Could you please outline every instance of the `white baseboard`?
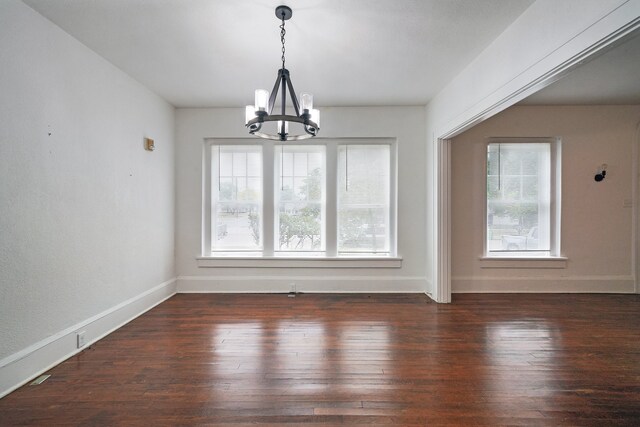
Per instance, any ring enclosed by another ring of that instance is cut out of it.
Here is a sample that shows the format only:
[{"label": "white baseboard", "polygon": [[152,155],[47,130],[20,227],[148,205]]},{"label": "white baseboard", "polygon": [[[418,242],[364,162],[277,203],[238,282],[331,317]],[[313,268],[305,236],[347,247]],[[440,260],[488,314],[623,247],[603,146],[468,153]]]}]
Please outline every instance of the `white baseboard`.
[{"label": "white baseboard", "polygon": [[565,277],[452,277],[452,293],[458,293],[634,293],[635,281],[632,276],[569,276]]},{"label": "white baseboard", "polygon": [[423,280],[425,281],[425,285],[424,292],[429,298],[435,302],[437,302],[435,298],[434,299],[432,282],[430,279],[426,278]]},{"label": "white baseboard", "polygon": [[177,281],[177,293],[285,293],[291,291],[291,284],[295,284],[296,291],[310,293],[424,293],[428,290],[426,277],[396,277],[364,276],[358,277],[346,276],[239,276],[178,276]]},{"label": "white baseboard", "polygon": [[[123,302],[107,310],[55,334],[1,360],[0,361],[0,398],[6,395],[70,357],[87,348],[92,344],[174,295],[176,291],[176,279],[173,278],[141,294]],[[77,349],[76,335],[77,331],[85,331],[86,344],[83,348]]]}]

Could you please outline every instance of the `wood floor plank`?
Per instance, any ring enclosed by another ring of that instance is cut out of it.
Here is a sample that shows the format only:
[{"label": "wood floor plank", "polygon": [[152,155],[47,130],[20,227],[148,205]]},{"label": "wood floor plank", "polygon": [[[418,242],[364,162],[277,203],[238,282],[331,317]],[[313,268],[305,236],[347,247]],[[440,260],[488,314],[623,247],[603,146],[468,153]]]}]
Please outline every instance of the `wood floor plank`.
[{"label": "wood floor plank", "polygon": [[160,305],[48,372],[52,376],[40,386],[25,386],[0,400],[0,425],[127,425],[179,426],[184,425],[328,425],[476,425],[481,426],[640,425],[640,295],[472,295],[455,295],[452,305],[438,305],[419,295],[302,295],[292,298],[281,295],[239,295],[179,294]]}]

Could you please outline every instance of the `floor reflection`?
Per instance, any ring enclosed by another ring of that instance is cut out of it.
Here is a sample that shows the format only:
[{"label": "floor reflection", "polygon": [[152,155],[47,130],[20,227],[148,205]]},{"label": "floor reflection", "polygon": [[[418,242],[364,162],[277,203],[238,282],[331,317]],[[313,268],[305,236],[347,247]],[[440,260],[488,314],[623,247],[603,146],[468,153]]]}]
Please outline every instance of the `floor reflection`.
[{"label": "floor reflection", "polygon": [[[236,390],[246,390],[247,396],[252,398],[257,403],[261,402],[264,396],[268,396],[261,381],[262,374],[266,368],[266,362],[264,344],[265,339],[263,326],[261,322],[239,322],[237,323],[221,323],[214,325],[211,337],[214,357],[212,367],[214,384],[222,384],[230,393]],[[212,392],[218,402],[227,400],[224,394],[216,393],[220,387],[212,387]]]},{"label": "floor reflection", "polygon": [[289,392],[306,395],[327,390],[328,382],[322,374],[330,369],[329,362],[326,356],[327,350],[327,339],[325,325],[318,321],[297,321],[288,319],[280,321],[277,333],[277,345],[274,350],[277,368],[273,372],[280,378],[289,380],[287,386]]},{"label": "floor reflection", "polygon": [[[385,370],[390,368],[390,361],[392,357],[390,346],[390,334],[388,325],[381,323],[373,323],[364,321],[343,324],[338,332],[340,352],[337,359],[340,373],[351,374],[357,380],[358,374],[376,374],[383,375]],[[355,382],[348,387],[359,387]]]},{"label": "floor reflection", "polygon": [[523,411],[530,410],[534,415],[536,411],[548,409],[545,403],[551,402],[556,396],[558,389],[555,373],[558,366],[557,353],[562,350],[563,342],[559,329],[544,319],[494,322],[487,324],[485,328],[484,374],[486,393],[484,393],[484,399],[494,411],[505,411],[504,398],[517,399],[519,409]]},{"label": "floor reflection", "polygon": [[638,362],[640,321],[639,296],[617,295],[456,295],[452,305],[437,305],[415,295],[302,295],[292,299],[282,295],[176,295],[52,370],[52,376],[40,387],[26,386],[0,400],[0,424],[7,425],[333,425],[599,425],[637,425],[640,418],[640,366]]}]

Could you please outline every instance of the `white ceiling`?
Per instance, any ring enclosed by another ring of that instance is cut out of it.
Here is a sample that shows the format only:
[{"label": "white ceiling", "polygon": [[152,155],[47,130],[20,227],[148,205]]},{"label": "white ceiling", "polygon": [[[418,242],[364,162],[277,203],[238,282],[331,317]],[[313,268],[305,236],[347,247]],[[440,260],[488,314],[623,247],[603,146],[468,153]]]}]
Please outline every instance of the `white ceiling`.
[{"label": "white ceiling", "polygon": [[[312,92],[318,106],[371,105],[424,105],[473,59],[531,4],[534,0],[289,0],[285,3],[293,8],[293,18],[286,24],[287,65],[297,92]],[[253,91],[257,88],[272,89],[280,63],[279,23],[273,11],[282,0],[25,0],[23,1],[86,45],[174,105],[181,107],[202,107],[241,106],[253,102]]]},{"label": "white ceiling", "polygon": [[599,104],[603,105],[628,104],[640,104],[640,35],[634,34],[631,38],[625,40],[605,53],[584,64],[557,82],[540,91],[521,102],[526,105],[578,105]]}]

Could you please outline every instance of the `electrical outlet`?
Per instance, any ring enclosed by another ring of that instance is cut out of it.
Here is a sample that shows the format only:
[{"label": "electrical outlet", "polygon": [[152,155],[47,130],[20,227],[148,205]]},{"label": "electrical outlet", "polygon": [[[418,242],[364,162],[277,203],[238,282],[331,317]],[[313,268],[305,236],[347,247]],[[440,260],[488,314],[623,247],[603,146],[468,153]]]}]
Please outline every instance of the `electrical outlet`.
[{"label": "electrical outlet", "polygon": [[290,292],[295,294],[296,292],[297,294],[296,284],[294,283],[290,283]]},{"label": "electrical outlet", "polygon": [[77,348],[81,348],[85,346],[86,343],[85,338],[86,331],[80,331],[82,332],[77,332]]}]

